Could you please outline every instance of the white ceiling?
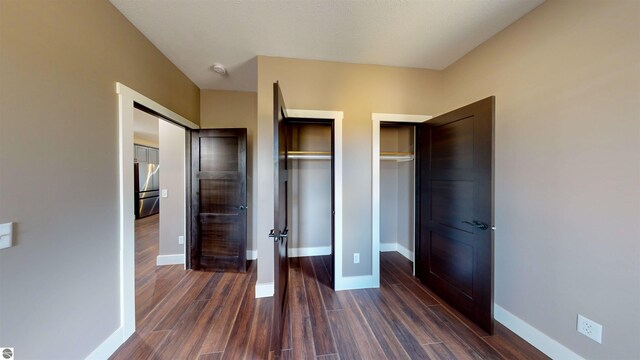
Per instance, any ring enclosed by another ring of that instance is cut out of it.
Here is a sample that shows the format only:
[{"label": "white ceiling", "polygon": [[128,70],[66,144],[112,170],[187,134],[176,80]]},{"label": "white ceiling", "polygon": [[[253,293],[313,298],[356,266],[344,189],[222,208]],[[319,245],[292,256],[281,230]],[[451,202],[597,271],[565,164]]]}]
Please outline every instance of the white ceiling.
[{"label": "white ceiling", "polygon": [[139,139],[150,141],[154,143],[159,143],[159,118],[137,109],[134,109],[134,120],[133,122],[134,138]]},{"label": "white ceiling", "polygon": [[[114,5],[181,70],[202,89],[217,89],[255,91],[257,80],[256,54],[296,58],[435,69],[443,69],[543,2],[545,0],[434,0],[412,1],[389,0],[383,1],[297,0],[293,1],[147,0],[110,0]],[[228,76],[221,77],[209,69],[215,62],[223,63],[229,70]]]}]

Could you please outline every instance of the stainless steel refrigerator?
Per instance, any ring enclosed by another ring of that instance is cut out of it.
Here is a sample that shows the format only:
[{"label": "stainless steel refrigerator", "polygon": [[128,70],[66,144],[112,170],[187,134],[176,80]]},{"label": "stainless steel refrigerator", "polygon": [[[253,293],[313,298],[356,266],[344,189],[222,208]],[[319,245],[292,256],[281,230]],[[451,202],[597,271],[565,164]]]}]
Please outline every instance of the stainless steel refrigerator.
[{"label": "stainless steel refrigerator", "polygon": [[136,203],[135,215],[136,219],[142,218],[159,213],[159,209],[160,205],[159,200],[159,169],[160,165],[142,162],[134,163],[135,205]]}]

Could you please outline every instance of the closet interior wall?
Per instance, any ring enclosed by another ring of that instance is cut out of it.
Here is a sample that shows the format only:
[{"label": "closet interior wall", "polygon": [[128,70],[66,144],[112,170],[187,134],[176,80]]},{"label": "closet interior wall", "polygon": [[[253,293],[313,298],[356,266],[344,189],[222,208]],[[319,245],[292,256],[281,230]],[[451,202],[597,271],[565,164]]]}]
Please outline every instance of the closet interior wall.
[{"label": "closet interior wall", "polygon": [[414,184],[415,177],[414,172],[414,125],[386,125],[382,124],[380,130],[380,149],[381,153],[380,168],[380,242],[382,251],[396,250],[413,261],[415,224],[414,205],[415,201]]},{"label": "closet interior wall", "polygon": [[289,172],[289,179],[290,187],[288,199],[289,223],[289,256],[324,255],[331,255],[331,202],[332,198],[331,187],[331,124],[307,124],[293,123],[291,127],[291,153],[300,155],[291,157]]}]

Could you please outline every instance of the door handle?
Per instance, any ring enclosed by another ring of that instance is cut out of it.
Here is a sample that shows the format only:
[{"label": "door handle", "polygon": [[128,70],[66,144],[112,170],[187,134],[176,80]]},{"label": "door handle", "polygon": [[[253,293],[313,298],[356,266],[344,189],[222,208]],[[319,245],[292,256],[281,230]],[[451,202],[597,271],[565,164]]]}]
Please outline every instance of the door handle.
[{"label": "door handle", "polygon": [[279,232],[279,234],[275,234],[275,230],[273,229],[271,229],[269,235],[268,235],[269,237],[274,239],[274,242],[276,242],[281,239],[283,238],[287,238],[288,236],[288,229],[286,229],[283,231]]},{"label": "door handle", "polygon": [[482,230],[486,230],[490,227],[486,224],[475,220],[473,222],[467,221],[463,221],[461,222],[472,226]]},{"label": "door handle", "polygon": [[248,209],[248,206],[241,205],[237,208],[242,211],[243,210]]}]

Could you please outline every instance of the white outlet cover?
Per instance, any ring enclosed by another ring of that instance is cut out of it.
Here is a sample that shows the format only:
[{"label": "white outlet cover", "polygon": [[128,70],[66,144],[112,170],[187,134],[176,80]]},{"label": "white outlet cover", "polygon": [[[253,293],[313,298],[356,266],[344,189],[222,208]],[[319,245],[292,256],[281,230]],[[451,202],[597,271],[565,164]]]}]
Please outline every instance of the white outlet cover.
[{"label": "white outlet cover", "polygon": [[358,253],[354,253],[354,263],[357,264],[360,262],[360,254]]},{"label": "white outlet cover", "polygon": [[168,196],[168,190],[166,189],[162,189],[161,193],[163,198],[167,198]]},{"label": "white outlet cover", "polygon": [[603,328],[602,325],[579,314],[578,313],[577,326],[577,331],[584,335],[601,344],[602,342],[602,332]]},{"label": "white outlet cover", "polygon": [[184,236],[179,236],[178,239],[178,243],[179,245],[183,245],[184,243]]}]

